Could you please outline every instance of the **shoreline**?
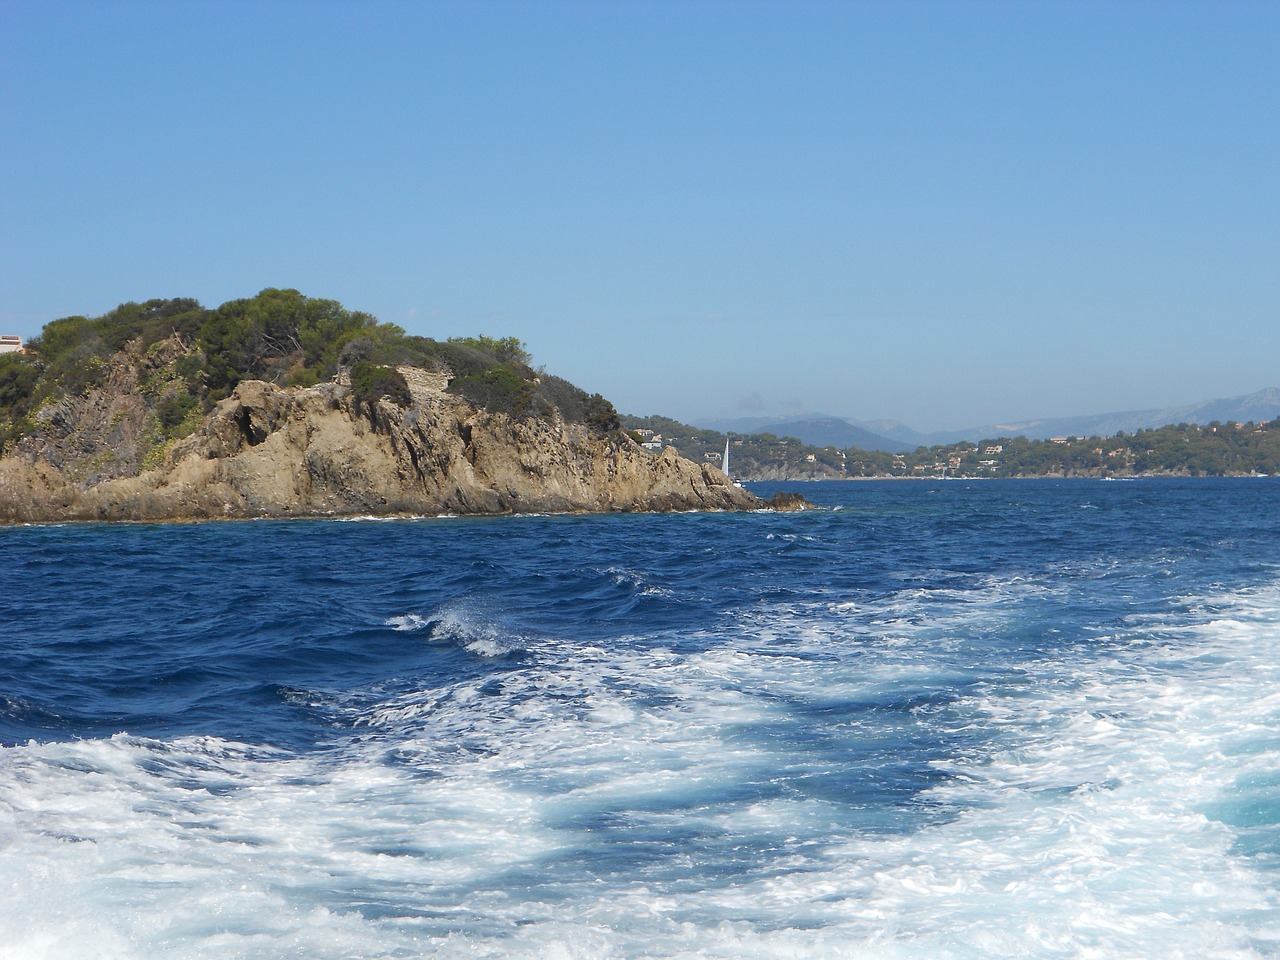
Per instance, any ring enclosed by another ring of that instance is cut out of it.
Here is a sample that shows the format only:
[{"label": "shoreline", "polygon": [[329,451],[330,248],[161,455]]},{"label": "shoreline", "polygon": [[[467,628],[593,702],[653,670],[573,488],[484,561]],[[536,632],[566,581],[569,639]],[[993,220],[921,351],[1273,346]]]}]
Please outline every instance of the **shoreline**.
[{"label": "shoreline", "polygon": [[[186,526],[214,523],[295,522],[336,522],[359,523],[416,522],[447,520],[644,516],[704,514],[748,514],[796,512],[824,508],[811,505],[790,509],[774,507],[771,501],[757,495],[760,506],[730,509],[714,507],[673,510],[555,510],[419,513],[396,512],[381,514],[363,513],[312,513],[223,516],[180,516],[160,518],[84,518],[16,519],[0,518],[0,529],[98,525],[121,526]],[[1030,482],[1053,481],[1090,482],[1124,482],[1148,480],[1176,480],[1194,482],[1217,480],[1280,480],[1280,476],[1251,474],[1200,475],[1174,474],[1141,474],[1127,477],[1106,476],[1102,477],[1045,475],[1010,477],[898,477],[892,476],[795,479],[784,481],[763,481],[745,480],[746,484],[820,483],[923,482]]]},{"label": "shoreline", "polygon": [[941,476],[937,475],[909,476],[886,475],[847,477],[812,477],[777,480],[761,480],[745,479],[743,483],[752,484],[836,482],[868,482],[891,481],[917,482],[926,481],[965,481],[969,482],[1067,480],[1120,481],[1155,479],[1211,480],[1216,479],[1280,479],[1280,475],[1248,473],[1196,474],[1171,472],[1153,472],[1139,474],[1117,475],[1044,474],[1009,476]]}]

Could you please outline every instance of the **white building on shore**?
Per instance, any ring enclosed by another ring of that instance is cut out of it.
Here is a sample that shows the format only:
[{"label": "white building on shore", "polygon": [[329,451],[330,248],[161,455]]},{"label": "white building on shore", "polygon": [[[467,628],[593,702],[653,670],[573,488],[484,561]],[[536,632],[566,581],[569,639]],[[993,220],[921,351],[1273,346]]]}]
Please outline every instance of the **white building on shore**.
[{"label": "white building on shore", "polygon": [[0,354],[22,352],[23,350],[23,343],[21,337],[14,335],[0,335]]}]

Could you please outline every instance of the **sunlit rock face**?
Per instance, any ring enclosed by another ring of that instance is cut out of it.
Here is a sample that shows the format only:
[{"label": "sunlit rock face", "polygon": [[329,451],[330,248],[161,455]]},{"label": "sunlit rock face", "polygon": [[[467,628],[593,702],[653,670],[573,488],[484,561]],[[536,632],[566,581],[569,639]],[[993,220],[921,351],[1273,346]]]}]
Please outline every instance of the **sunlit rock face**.
[{"label": "sunlit rock face", "polygon": [[[386,400],[358,406],[342,382],[287,389],[259,381],[246,381],[215,407],[193,434],[170,445],[154,466],[129,453],[130,475],[73,475],[33,451],[0,462],[0,517],[10,520],[107,519],[143,520],[376,514],[660,511],[753,509],[762,505],[754,495],[731,484],[719,470],[682,459],[670,448],[655,458],[621,433],[603,436],[559,419],[518,419],[482,410],[445,391],[438,375],[403,367],[413,402],[405,406]],[[122,406],[99,403],[86,407],[86,416]],[[58,412],[74,420],[75,410]]]}]

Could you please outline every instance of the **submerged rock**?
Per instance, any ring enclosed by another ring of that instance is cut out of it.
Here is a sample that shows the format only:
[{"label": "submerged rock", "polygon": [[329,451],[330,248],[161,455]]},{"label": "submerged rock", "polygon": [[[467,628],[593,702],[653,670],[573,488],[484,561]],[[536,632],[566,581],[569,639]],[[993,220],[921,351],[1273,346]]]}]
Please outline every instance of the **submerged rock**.
[{"label": "submerged rock", "polygon": [[810,509],[816,509],[816,505],[805,499],[802,495],[779,491],[769,500],[763,502],[763,506],[769,509],[782,512],[799,511]]}]

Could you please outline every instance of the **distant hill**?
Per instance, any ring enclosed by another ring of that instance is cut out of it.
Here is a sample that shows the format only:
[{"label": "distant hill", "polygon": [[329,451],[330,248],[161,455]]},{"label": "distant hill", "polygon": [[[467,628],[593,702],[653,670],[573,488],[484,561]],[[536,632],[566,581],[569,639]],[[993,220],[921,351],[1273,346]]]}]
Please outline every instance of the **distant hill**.
[{"label": "distant hill", "polygon": [[928,434],[928,443],[948,443],[963,440],[976,441],[987,438],[1022,435],[1030,439],[1047,439],[1064,436],[1113,436],[1120,432],[1131,433],[1141,429],[1150,429],[1183,423],[1201,425],[1213,423],[1270,421],[1280,416],[1280,388],[1273,387],[1235,398],[1209,400],[1185,406],[1028,421],[972,427],[962,431]]},{"label": "distant hill", "polygon": [[937,443],[955,441],[935,439],[945,434],[935,433],[921,433],[896,420],[851,421],[850,422],[888,439],[899,446],[893,452],[913,450],[920,446],[927,446]]},{"label": "distant hill", "polygon": [[1004,437],[1023,436],[1034,441],[1066,436],[1108,436],[1181,423],[1207,425],[1213,422],[1261,422],[1280,418],[1280,388],[1273,387],[1235,398],[1208,400],[1186,406],[979,425],[958,430],[919,432],[896,420],[863,421],[815,413],[786,417],[759,417],[699,421],[702,427],[728,433],[750,433],[769,432],[779,436],[792,436],[812,446],[856,447],[887,452],[906,452],[920,447]]},{"label": "distant hill", "polygon": [[853,447],[894,453],[914,448],[915,444],[905,443],[877,433],[849,420],[820,414],[786,418],[743,418],[723,420],[705,421],[700,426],[724,433],[743,434],[770,433],[779,437],[793,437],[810,446],[843,449]]}]

